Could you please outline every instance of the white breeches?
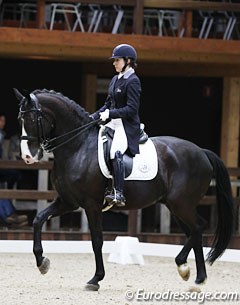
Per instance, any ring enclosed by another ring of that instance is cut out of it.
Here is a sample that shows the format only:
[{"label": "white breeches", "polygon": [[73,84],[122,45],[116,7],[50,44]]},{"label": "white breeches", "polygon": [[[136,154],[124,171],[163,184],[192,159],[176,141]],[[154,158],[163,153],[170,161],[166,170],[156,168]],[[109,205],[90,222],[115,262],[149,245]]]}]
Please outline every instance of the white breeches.
[{"label": "white breeches", "polygon": [[116,151],[120,151],[123,155],[127,149],[128,145],[126,134],[124,128],[122,121],[123,120],[119,118],[117,119],[113,119],[108,123],[104,126],[106,126],[114,130],[114,135],[110,152],[110,159],[114,159]]}]

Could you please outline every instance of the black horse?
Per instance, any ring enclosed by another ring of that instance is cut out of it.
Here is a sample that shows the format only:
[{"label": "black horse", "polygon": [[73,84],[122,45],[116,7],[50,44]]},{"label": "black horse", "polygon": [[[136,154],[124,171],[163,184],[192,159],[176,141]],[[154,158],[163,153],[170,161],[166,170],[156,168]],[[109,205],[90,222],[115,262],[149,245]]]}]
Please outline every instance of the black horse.
[{"label": "black horse", "polygon": [[[103,236],[102,231],[102,213],[104,193],[109,181],[101,172],[98,161],[98,140],[99,126],[80,105],[59,93],[47,90],[36,90],[25,96],[16,89],[14,89],[16,97],[20,101],[19,118],[22,127],[21,146],[22,157],[28,164],[39,161],[42,157],[43,150],[54,153],[54,164],[52,172],[52,181],[58,194],[57,198],[45,209],[38,214],[33,221],[34,233],[34,241],[33,250],[38,268],[43,274],[48,271],[50,263],[49,259],[43,256],[41,237],[42,226],[48,219],[74,210],[80,207],[84,208],[88,219],[96,265],[96,270],[93,278],[88,281],[86,288],[90,290],[99,290],[99,282],[104,278],[105,273],[102,255]],[[212,247],[207,257],[207,261],[210,265],[223,254],[229,243],[233,232],[234,205],[232,197],[230,180],[226,167],[222,161],[214,152],[201,148],[186,140],[168,136],[159,136],[150,138],[156,148],[158,164],[157,173],[155,177],[149,180],[131,180],[125,181],[124,192],[126,196],[126,209],[141,209],[157,203],[164,203],[177,220],[187,237],[186,241],[182,249],[175,259],[179,273],[185,281],[189,278],[190,271],[186,261],[192,248],[195,255],[197,273],[195,283],[204,283],[207,277],[202,246],[202,235],[206,222],[197,212],[197,207],[201,198],[206,194],[212,178],[215,177],[216,185],[216,190],[218,221]]]}]

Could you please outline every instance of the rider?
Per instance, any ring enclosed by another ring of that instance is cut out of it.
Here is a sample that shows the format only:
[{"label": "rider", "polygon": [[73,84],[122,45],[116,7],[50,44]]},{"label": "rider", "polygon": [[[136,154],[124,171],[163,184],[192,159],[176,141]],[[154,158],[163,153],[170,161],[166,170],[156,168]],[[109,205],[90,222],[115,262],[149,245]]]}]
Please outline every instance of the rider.
[{"label": "rider", "polygon": [[124,177],[123,155],[125,152],[132,157],[139,153],[140,123],[139,112],[141,89],[141,84],[139,78],[135,73],[137,57],[136,49],[128,44],[121,44],[115,47],[110,58],[113,62],[115,69],[118,74],[113,77],[108,88],[108,96],[103,106],[91,116],[94,120],[100,118],[103,122],[107,121],[106,126],[114,130],[114,135],[110,152],[111,168],[113,179],[113,190],[105,194],[105,200],[110,204],[115,204],[120,207],[125,206],[125,197],[123,193]]}]

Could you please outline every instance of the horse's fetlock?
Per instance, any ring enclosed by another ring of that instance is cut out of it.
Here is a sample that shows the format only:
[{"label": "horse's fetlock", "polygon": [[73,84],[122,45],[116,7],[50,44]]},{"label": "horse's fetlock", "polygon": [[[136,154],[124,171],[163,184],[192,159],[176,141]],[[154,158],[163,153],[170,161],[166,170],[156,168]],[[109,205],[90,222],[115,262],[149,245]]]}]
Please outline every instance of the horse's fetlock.
[{"label": "horse's fetlock", "polygon": [[176,265],[179,266],[180,266],[187,263],[188,262],[184,259],[182,259],[178,257],[176,257],[175,260]]},{"label": "horse's fetlock", "polygon": [[42,260],[43,248],[40,246],[37,246],[33,247],[33,252],[35,256],[35,257],[40,259],[41,258]]},{"label": "horse's fetlock", "polygon": [[98,279],[100,282],[105,276],[105,272],[100,272],[95,275]]}]

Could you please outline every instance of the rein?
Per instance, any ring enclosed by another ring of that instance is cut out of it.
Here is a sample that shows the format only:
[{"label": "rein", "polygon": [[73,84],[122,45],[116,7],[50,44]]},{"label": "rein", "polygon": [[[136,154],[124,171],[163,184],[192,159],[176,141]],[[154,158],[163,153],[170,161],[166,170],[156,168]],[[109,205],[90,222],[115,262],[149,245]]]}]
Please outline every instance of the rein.
[{"label": "rein", "polygon": [[[49,153],[62,146],[66,144],[71,141],[82,133],[87,130],[94,125],[98,124],[101,120],[102,119],[98,119],[90,122],[71,131],[57,137],[51,139],[47,139],[43,141],[40,145],[43,150],[48,153]],[[54,146],[54,142],[63,139],[67,136],[70,136],[68,135],[72,135],[71,137],[64,141],[59,143]]]}]

